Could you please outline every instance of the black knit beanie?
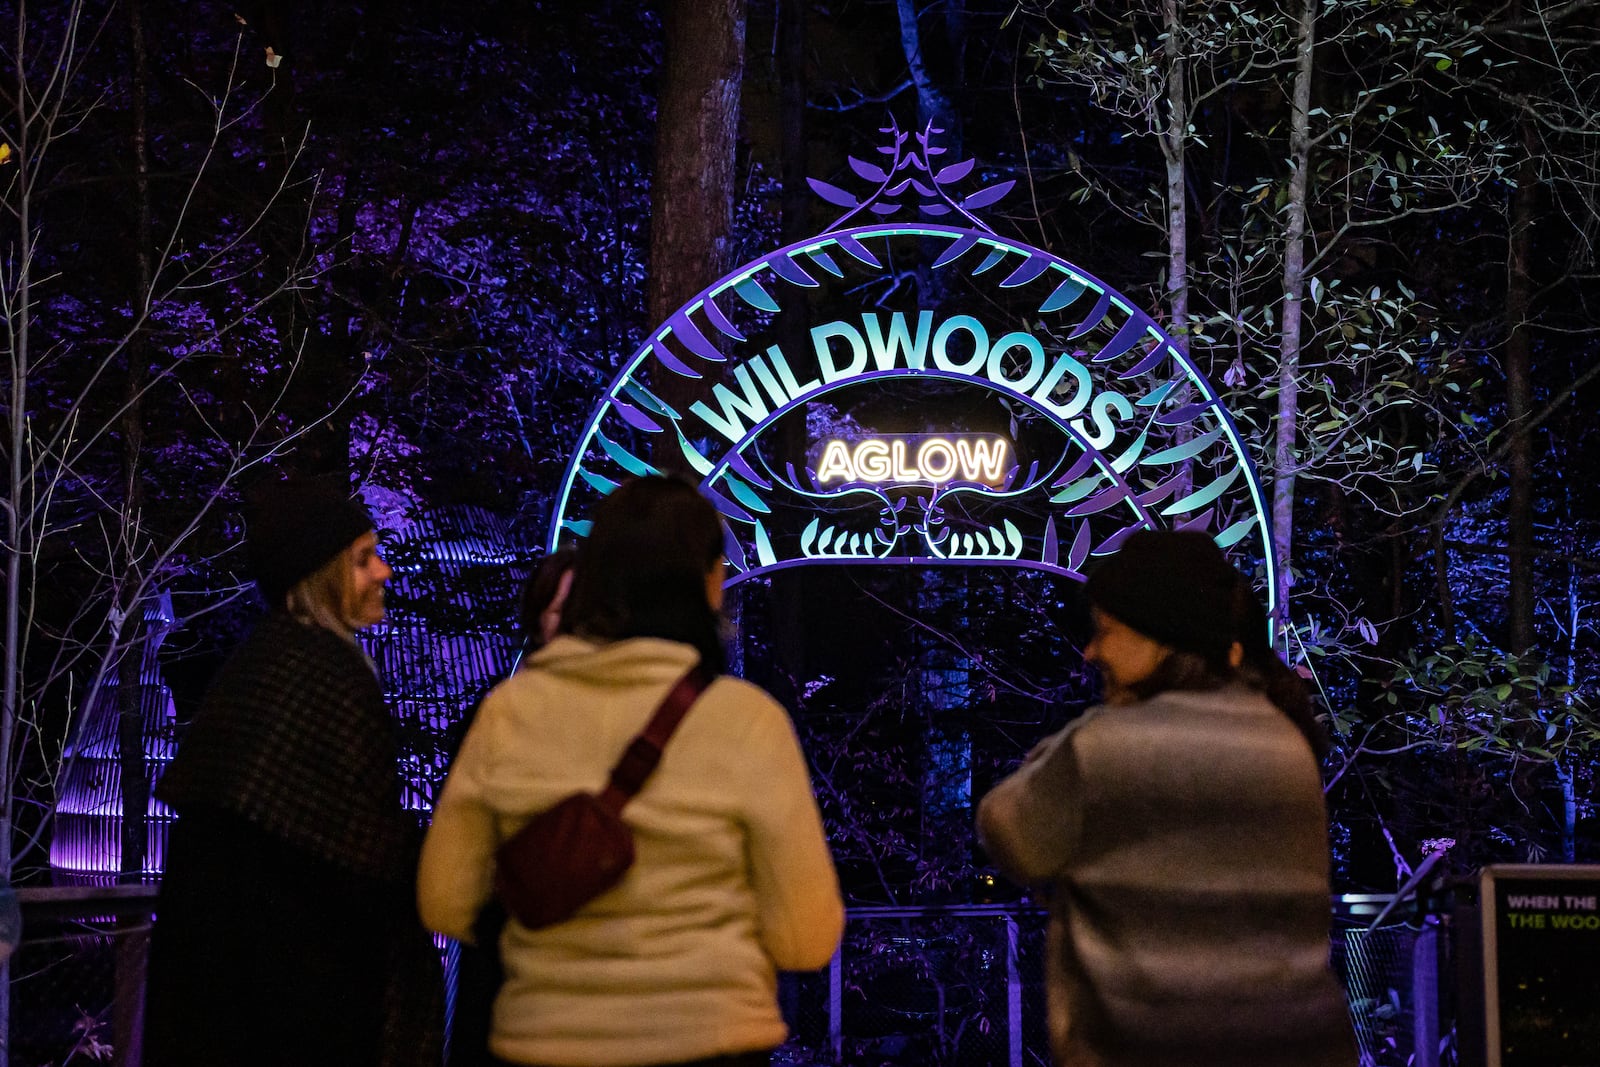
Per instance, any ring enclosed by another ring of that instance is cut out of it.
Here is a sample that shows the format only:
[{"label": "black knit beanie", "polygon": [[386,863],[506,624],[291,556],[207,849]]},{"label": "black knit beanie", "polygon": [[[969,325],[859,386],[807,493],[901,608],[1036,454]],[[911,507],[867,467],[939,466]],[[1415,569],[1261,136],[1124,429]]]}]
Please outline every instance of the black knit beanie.
[{"label": "black knit beanie", "polygon": [[1238,574],[1208,534],[1184,531],[1141,531],[1130,536],[1120,549],[1092,571],[1084,588],[1090,604],[1134,630],[1176,650],[1214,657],[1225,653],[1236,638],[1232,602]]},{"label": "black knit beanie", "polygon": [[315,572],[363,534],[373,529],[373,522],[362,503],[321,480],[293,479],[258,487],[246,501],[246,542],[251,571],[262,593],[272,608],[281,606],[288,591],[301,580]]}]

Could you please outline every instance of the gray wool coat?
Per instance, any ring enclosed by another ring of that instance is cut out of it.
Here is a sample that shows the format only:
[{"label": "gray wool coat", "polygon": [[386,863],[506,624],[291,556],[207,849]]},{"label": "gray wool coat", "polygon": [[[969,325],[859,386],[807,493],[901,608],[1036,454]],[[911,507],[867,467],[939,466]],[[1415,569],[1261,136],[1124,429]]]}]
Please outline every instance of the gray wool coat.
[{"label": "gray wool coat", "polygon": [[1038,745],[1021,768],[994,788],[979,807],[978,832],[992,859],[1013,879],[1050,888],[1051,912],[1047,981],[1052,1049],[1058,1067],[1355,1067],[1357,1056],[1343,996],[1329,968],[1328,840],[1318,768],[1303,736],[1266,699],[1250,689],[1231,687],[1210,692],[1169,692],[1135,705],[1098,707]]}]

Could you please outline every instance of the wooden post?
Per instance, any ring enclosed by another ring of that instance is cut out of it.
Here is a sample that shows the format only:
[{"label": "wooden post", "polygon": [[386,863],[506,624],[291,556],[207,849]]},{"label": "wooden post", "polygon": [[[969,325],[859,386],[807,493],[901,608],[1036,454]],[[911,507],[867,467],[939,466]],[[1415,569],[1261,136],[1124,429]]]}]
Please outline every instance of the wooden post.
[{"label": "wooden post", "polygon": [[150,936],[150,915],[131,915],[119,919],[114,928],[113,1067],[141,1067]]}]

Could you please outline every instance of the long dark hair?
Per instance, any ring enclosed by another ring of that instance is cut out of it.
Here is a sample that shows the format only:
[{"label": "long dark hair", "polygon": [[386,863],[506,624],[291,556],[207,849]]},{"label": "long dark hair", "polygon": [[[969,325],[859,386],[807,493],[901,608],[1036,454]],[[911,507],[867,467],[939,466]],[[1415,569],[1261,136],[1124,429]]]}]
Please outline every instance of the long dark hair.
[{"label": "long dark hair", "polygon": [[1271,643],[1267,612],[1246,578],[1239,575],[1234,590],[1234,622],[1237,638],[1244,653],[1239,672],[1241,680],[1261,693],[1288,718],[1306,739],[1319,763],[1328,755],[1330,744],[1326,731],[1316,717],[1309,691],[1302,678],[1281,659]]},{"label": "long dark hair", "polygon": [[561,623],[561,631],[605,642],[643,636],[688,643],[698,649],[706,671],[719,674],[727,663],[718,616],[706,600],[705,575],[720,561],[723,551],[723,527],[714,507],[689,483],[678,478],[648,477],[628,481],[612,492],[593,511],[591,532],[580,544],[571,587]]},{"label": "long dark hair", "polygon": [[519,624],[522,638],[523,654],[528,656],[544,644],[543,615],[557,597],[562,581],[574,565],[577,553],[571,546],[561,548],[547,555],[524,586],[519,609]]},{"label": "long dark hair", "polygon": [[1194,651],[1171,649],[1148,675],[1127,687],[1128,691],[1139,700],[1147,700],[1162,693],[1173,691],[1208,691],[1218,689],[1240,679],[1238,673],[1227,661],[1227,654],[1204,654]]}]

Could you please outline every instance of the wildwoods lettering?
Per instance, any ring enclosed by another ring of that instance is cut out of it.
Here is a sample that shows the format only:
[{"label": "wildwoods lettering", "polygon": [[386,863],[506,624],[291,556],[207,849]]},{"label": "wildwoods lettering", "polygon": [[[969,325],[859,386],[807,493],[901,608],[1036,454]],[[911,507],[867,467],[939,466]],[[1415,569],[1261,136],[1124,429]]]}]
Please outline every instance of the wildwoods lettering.
[{"label": "wildwoods lettering", "polygon": [[918,311],[914,327],[906,312],[863,312],[858,321],[835,320],[811,328],[812,352],[798,369],[779,345],[772,345],[732,368],[728,381],[712,387],[713,405],[697,400],[688,410],[730,443],[738,443],[752,427],[783,407],[821,389],[871,373],[895,371],[926,372],[970,378],[1022,398],[1068,423],[1090,448],[1103,449],[1115,439],[1118,421],[1134,417],[1134,405],[1123,395],[1107,389],[1096,394],[1090,373],[1077,355],[1062,351],[1048,356],[1039,340],[1025,331],[1012,331],[991,340],[987,326],[971,315],[955,315],[935,324],[933,311]]}]

